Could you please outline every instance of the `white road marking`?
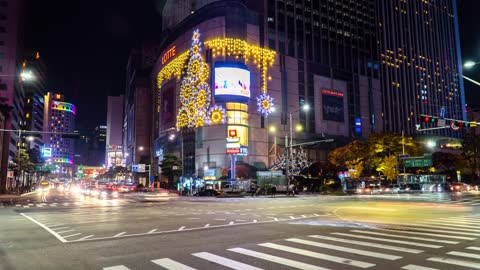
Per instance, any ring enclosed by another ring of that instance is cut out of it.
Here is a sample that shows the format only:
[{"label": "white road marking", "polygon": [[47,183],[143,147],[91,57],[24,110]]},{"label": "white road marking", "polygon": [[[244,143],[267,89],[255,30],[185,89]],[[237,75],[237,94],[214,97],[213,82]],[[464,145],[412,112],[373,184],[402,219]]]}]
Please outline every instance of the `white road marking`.
[{"label": "white road marking", "polygon": [[62,237],[67,238],[79,235],[82,233],[77,233],[76,234],[66,235],[68,236],[64,236]]},{"label": "white road marking", "polygon": [[197,270],[195,269],[175,261],[168,258],[161,258],[163,259],[152,260],[153,263],[158,265],[166,269],[171,270]]},{"label": "white road marking", "polygon": [[187,218],[193,220],[197,220],[201,218]]},{"label": "white road marking", "polygon": [[219,256],[206,252],[202,252],[198,253],[195,253],[191,255],[225,266],[232,269],[241,270],[259,270],[262,268],[259,268],[252,266],[236,261],[226,258]]},{"label": "white road marking", "polygon": [[452,229],[459,229],[455,227],[467,228],[475,229],[479,227],[478,226],[474,226],[459,224],[452,224],[451,222],[443,221],[445,222],[439,221],[424,222],[426,221],[422,222],[418,222],[418,223],[425,224],[445,224],[444,228],[453,227]]},{"label": "white road marking", "polygon": [[24,206],[22,207],[24,208],[30,208],[30,206],[26,205]]},{"label": "white road marking", "polygon": [[480,233],[480,230],[471,229],[459,228],[449,228],[445,226],[438,225],[433,225],[421,224],[415,223],[407,226],[416,226],[430,228],[434,228],[445,229],[447,228],[451,230],[451,233],[453,233],[457,231],[464,231],[469,232]]},{"label": "white road marking", "polygon": [[403,257],[387,254],[381,253],[362,250],[352,248],[344,247],[333,245],[317,242],[295,238],[290,238],[285,240],[287,241],[308,245],[318,247],[326,248],[339,251],[347,252],[355,254],[373,257],[385,259],[390,260],[395,260],[400,259]]},{"label": "white road marking", "polygon": [[[390,239],[386,239],[382,238],[374,237],[360,235],[345,233],[333,233],[331,234],[356,238],[373,240],[387,242],[402,244],[407,245],[417,246],[431,248],[442,248],[443,246],[438,245],[434,245],[421,243],[406,241]],[[314,237],[316,236],[312,236],[310,237]]]},{"label": "white road marking", "polygon": [[480,251],[480,247],[470,246],[472,247],[467,247],[466,249],[474,250],[479,251]]},{"label": "white road marking", "polygon": [[177,229],[180,231],[181,231],[185,229],[186,227],[185,226],[181,226],[181,227]]},{"label": "white road marking", "polygon": [[291,216],[288,217],[291,219],[297,219],[295,217]]},{"label": "white road marking", "polygon": [[409,270],[440,270],[436,268],[425,267],[411,264],[406,266],[405,266],[400,269]]},{"label": "white road marking", "polygon": [[399,233],[408,234],[420,235],[431,236],[446,238],[458,239],[467,240],[474,240],[477,238],[458,236],[446,235],[430,233],[418,232],[408,231],[389,229],[379,229],[377,230],[383,231]]},{"label": "white road marking", "polygon": [[[51,225],[47,225],[50,227],[52,227],[50,228],[61,226],[66,224],[61,223],[57,223],[59,224]],[[56,227],[55,229],[57,229]]]},{"label": "white road marking", "polygon": [[234,225],[234,221],[230,221],[229,224],[230,225]]},{"label": "white road marking", "polygon": [[[472,236],[480,236],[480,234],[471,233],[465,232],[458,232],[450,230],[444,230],[430,229],[414,227],[409,227],[405,225],[400,226],[398,227],[402,229],[400,230],[405,230],[405,229],[409,230],[422,231],[433,232],[449,234],[456,234]],[[445,235],[439,235],[439,237],[445,237]],[[419,225],[414,225],[417,226]],[[396,231],[398,231],[397,229]]]},{"label": "white road marking", "polygon": [[90,235],[83,237],[84,238],[77,239],[78,241],[87,239],[92,237],[95,235]]},{"label": "white road marking", "polygon": [[222,219],[216,218],[213,220],[224,221],[227,219]]},{"label": "white road marking", "polygon": [[449,252],[446,254],[457,256],[468,257],[466,258],[480,259],[480,255],[476,254],[462,252],[452,251],[453,252]]},{"label": "white road marking", "polygon": [[257,223],[257,220],[255,219],[254,218],[253,223]]},{"label": "white road marking", "polygon": [[263,243],[258,246],[266,247],[287,252],[289,252],[306,256],[329,261],[358,267],[363,268],[367,268],[375,266],[375,264],[354,260],[349,259],[325,254],[314,252],[302,249],[295,248],[283,245],[280,245],[272,243]]},{"label": "white road marking", "polygon": [[149,234],[153,233],[157,231],[157,229],[154,229],[148,232]]},{"label": "white road marking", "polygon": [[480,263],[476,263],[465,261],[452,259],[441,257],[433,257],[426,259],[429,261],[439,262],[441,263],[457,265],[471,268],[480,269]]},{"label": "white road marking", "polygon": [[130,270],[130,269],[122,265],[116,265],[118,266],[114,266],[103,268],[103,270]]},{"label": "white road marking", "polygon": [[409,253],[418,254],[423,252],[423,250],[421,250],[406,248],[395,246],[379,244],[379,243],[368,242],[352,240],[350,239],[345,239],[332,237],[317,235],[313,235],[315,236],[309,236],[318,239],[322,239],[326,240],[339,242],[353,244],[372,247],[392,250]]},{"label": "white road marking", "polygon": [[[445,240],[435,239],[419,237],[415,237],[400,235],[391,234],[375,232],[370,231],[354,230],[350,230],[350,232],[354,232],[358,233],[376,235],[391,237],[396,238],[410,239],[415,240],[420,240],[425,241],[442,243],[453,244],[457,244],[460,242]],[[429,235],[433,236],[436,234],[426,234]],[[404,233],[406,233],[402,231],[398,232]]]},{"label": "white road marking", "polygon": [[122,232],[120,233],[119,233],[113,236],[114,237],[118,237],[123,235],[127,232]]},{"label": "white road marking", "polygon": [[41,227],[45,229],[45,230],[53,235],[62,242],[67,242],[67,240],[65,239],[57,233],[48,227],[44,225],[36,220],[28,216],[23,213],[20,213],[20,215],[21,215],[33,222]]},{"label": "white road marking", "polygon": [[246,249],[240,248],[233,248],[231,249],[227,249],[230,251],[250,256],[261,259],[280,264],[303,270],[326,270],[328,269],[304,263],[280,257],[267,254]]},{"label": "white road marking", "polygon": [[69,229],[71,230],[62,231],[57,232],[60,234],[62,234],[63,233],[75,231],[74,229]]},{"label": "white road marking", "polygon": [[210,226],[210,224],[206,224],[204,227],[206,228]]}]

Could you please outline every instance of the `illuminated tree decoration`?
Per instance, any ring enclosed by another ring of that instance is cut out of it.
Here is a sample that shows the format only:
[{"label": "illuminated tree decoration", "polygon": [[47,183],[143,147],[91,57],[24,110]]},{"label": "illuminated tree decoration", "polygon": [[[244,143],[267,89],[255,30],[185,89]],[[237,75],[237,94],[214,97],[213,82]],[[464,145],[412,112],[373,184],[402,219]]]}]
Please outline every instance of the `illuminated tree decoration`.
[{"label": "illuminated tree decoration", "polygon": [[210,73],[210,68],[201,54],[202,48],[202,44],[200,41],[200,34],[197,28],[193,33],[191,47],[189,51],[189,57],[185,75],[181,82],[180,91],[180,100],[181,106],[177,115],[177,123],[176,125],[178,129],[187,127],[190,128],[196,128],[211,124],[215,124],[222,121],[211,121],[212,112],[215,112],[215,119],[222,119],[226,118],[226,112],[219,106],[210,107],[212,98],[212,95],[209,84],[207,83]]},{"label": "illuminated tree decoration", "polygon": [[208,123],[209,125],[222,124],[226,123],[226,116],[227,114],[224,108],[218,105],[213,105],[215,106],[211,107],[208,113],[208,117],[209,121]]},{"label": "illuminated tree decoration", "polygon": [[258,111],[266,117],[273,111],[273,98],[268,95],[269,94],[263,93],[259,96],[257,97],[257,101]]}]

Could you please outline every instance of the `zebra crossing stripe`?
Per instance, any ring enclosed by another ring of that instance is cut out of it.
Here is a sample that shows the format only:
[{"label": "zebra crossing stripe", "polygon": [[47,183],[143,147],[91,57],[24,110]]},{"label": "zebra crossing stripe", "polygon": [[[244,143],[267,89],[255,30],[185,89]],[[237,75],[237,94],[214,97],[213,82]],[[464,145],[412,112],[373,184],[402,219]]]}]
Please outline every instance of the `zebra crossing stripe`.
[{"label": "zebra crossing stripe", "polygon": [[458,220],[432,220],[432,222],[442,223],[451,224],[469,225],[473,225],[477,224],[477,226],[480,222],[474,222]]},{"label": "zebra crossing stripe", "polygon": [[457,256],[465,257],[469,258],[480,259],[480,255],[476,254],[462,252],[452,251],[453,252],[449,252],[446,254]]},{"label": "zebra crossing stripe", "polygon": [[480,247],[470,246],[472,247],[467,247],[466,249],[474,250],[479,251],[480,251]]},{"label": "zebra crossing stripe", "polygon": [[261,268],[259,268],[252,266],[236,261],[226,258],[219,256],[206,252],[202,252],[198,253],[195,253],[191,255],[213,262],[227,267],[232,269],[241,270],[261,270]]},{"label": "zebra crossing stripe", "polygon": [[106,267],[102,269],[104,270],[130,270],[130,269],[122,265],[118,265],[116,266]]},{"label": "zebra crossing stripe", "polygon": [[344,247],[333,245],[306,240],[304,240],[296,238],[290,238],[285,240],[288,241],[307,245],[324,248],[351,253],[361,255],[373,257],[390,260],[395,260],[400,259],[403,257],[387,254],[381,253],[362,250],[352,248]]},{"label": "zebra crossing stripe", "polygon": [[[477,226],[473,226],[461,224],[453,224],[450,222],[438,222],[440,221],[433,222],[429,222],[421,221],[417,223],[428,224],[444,224],[452,227],[469,228],[474,229],[479,227]],[[456,229],[458,228],[453,228]]]},{"label": "zebra crossing stripe", "polygon": [[423,250],[421,250],[406,248],[396,246],[386,245],[370,242],[361,241],[357,241],[349,239],[345,239],[332,237],[317,235],[311,235],[313,236],[308,236],[310,237],[320,239],[333,241],[352,244],[385,249],[392,250],[409,253],[418,254],[423,252]]},{"label": "zebra crossing stripe", "polygon": [[[368,231],[354,230],[350,230],[350,232],[354,232],[358,233],[374,235],[386,236],[394,238],[399,238],[417,240],[425,241],[430,242],[434,242],[450,244],[456,244],[460,243],[456,241],[444,240],[436,239],[420,237],[411,236],[399,235],[390,234],[377,232]],[[431,236],[435,236],[435,234],[426,234]],[[405,232],[400,232],[403,233]]]},{"label": "zebra crossing stripe", "polygon": [[432,257],[427,259],[429,261],[437,262],[442,263],[456,265],[467,267],[474,269],[480,269],[480,263],[477,263],[459,260],[446,258],[444,257]]},{"label": "zebra crossing stripe", "polygon": [[377,229],[381,231],[400,233],[407,234],[422,235],[429,236],[433,236],[445,238],[459,239],[466,240],[475,240],[476,238],[460,236],[446,235],[442,235],[431,233],[420,232],[406,231],[390,229]]},{"label": "zebra crossing stripe", "polygon": [[428,244],[414,242],[398,240],[390,239],[386,239],[361,235],[352,234],[346,233],[333,233],[331,234],[338,235],[352,237],[356,238],[373,240],[387,242],[402,244],[408,245],[425,247],[430,248],[441,248],[444,246]]},{"label": "zebra crossing stripe", "polygon": [[435,228],[441,229],[445,229],[447,228],[452,230],[451,233],[455,233],[454,232],[453,230],[458,231],[463,231],[476,233],[480,233],[480,230],[471,229],[461,228],[450,228],[443,226],[432,225],[422,224],[414,223],[416,224],[408,225],[406,226],[416,226],[428,228],[432,228],[437,229]]},{"label": "zebra crossing stripe", "polygon": [[439,269],[427,267],[421,266],[411,264],[406,266],[405,266],[400,269],[409,270],[439,270]]},{"label": "zebra crossing stripe", "polygon": [[257,258],[280,264],[299,269],[306,270],[327,270],[329,269],[313,265],[300,262],[284,258],[267,254],[246,249],[240,248],[233,248],[227,250],[256,258]]},{"label": "zebra crossing stripe", "polygon": [[[410,225],[402,225],[404,226],[400,226],[395,230],[389,230],[392,231],[398,231],[399,229],[403,231],[404,230],[411,230],[420,231],[433,232],[451,234],[456,234],[472,236],[480,236],[480,234],[471,233],[465,232],[460,232],[444,230],[432,229],[425,228],[411,227],[407,227]],[[445,237],[445,235],[439,235],[439,237]],[[420,226],[416,224],[415,226]],[[443,228],[445,227],[440,227]]]},{"label": "zebra crossing stripe", "polygon": [[349,259],[320,253],[310,251],[302,249],[295,248],[283,245],[280,245],[272,243],[263,243],[258,246],[266,247],[287,252],[289,252],[306,256],[329,261],[358,267],[363,268],[367,268],[375,266],[375,264],[359,261]]},{"label": "zebra crossing stripe", "polygon": [[449,217],[451,218],[446,218],[436,219],[438,220],[442,220],[450,222],[451,221],[460,221],[472,223],[480,223],[480,219],[476,218],[460,217]]},{"label": "zebra crossing stripe", "polygon": [[152,260],[153,263],[162,267],[169,270],[197,270],[195,269],[175,261],[168,258],[161,258],[163,259]]}]

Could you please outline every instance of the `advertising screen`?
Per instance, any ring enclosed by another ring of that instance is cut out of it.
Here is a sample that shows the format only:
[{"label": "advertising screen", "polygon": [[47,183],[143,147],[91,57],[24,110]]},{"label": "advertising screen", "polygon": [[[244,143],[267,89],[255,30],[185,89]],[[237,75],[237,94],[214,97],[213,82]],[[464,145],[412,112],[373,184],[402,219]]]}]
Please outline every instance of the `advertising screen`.
[{"label": "advertising screen", "polygon": [[215,67],[215,74],[214,78],[215,80],[215,84],[214,91],[216,99],[220,98],[221,99],[228,96],[232,97],[250,98],[250,71],[242,68],[232,67]]},{"label": "advertising screen", "polygon": [[323,119],[326,120],[340,122],[344,122],[344,94],[341,92],[326,90],[321,90],[323,107]]}]

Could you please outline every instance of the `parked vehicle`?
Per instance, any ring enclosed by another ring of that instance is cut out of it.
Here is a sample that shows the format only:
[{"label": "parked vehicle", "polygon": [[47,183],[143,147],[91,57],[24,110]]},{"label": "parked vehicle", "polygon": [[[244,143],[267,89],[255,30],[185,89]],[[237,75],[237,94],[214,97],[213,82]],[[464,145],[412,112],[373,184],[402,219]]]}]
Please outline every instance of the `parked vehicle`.
[{"label": "parked vehicle", "polygon": [[198,192],[192,195],[195,196],[216,196],[220,195],[220,192],[216,191],[218,190],[212,189],[205,189],[207,190],[203,190]]}]

